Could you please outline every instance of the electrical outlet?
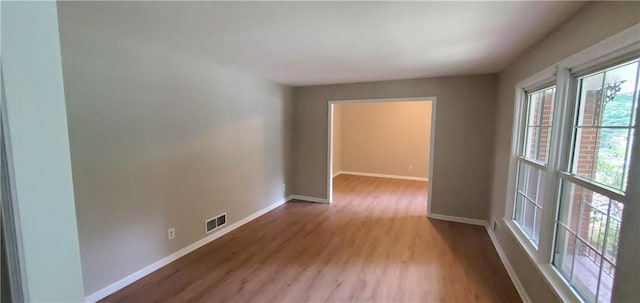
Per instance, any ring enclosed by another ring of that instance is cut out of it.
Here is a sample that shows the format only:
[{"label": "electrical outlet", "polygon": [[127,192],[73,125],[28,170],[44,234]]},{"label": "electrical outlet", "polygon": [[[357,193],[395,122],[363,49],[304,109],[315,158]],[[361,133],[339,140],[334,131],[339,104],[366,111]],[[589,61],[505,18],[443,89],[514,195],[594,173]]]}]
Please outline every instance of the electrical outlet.
[{"label": "electrical outlet", "polygon": [[168,230],[168,239],[171,240],[175,238],[175,227],[174,229],[173,227]]},{"label": "electrical outlet", "polygon": [[492,223],[492,230],[494,230],[494,231],[498,229],[499,228],[498,223],[496,220],[493,220]]},{"label": "electrical outlet", "polygon": [[282,186],[281,190],[282,194],[285,194],[286,190],[286,183],[283,183]]},{"label": "electrical outlet", "polygon": [[408,171],[411,172],[413,171],[413,165],[409,165],[408,167]]}]

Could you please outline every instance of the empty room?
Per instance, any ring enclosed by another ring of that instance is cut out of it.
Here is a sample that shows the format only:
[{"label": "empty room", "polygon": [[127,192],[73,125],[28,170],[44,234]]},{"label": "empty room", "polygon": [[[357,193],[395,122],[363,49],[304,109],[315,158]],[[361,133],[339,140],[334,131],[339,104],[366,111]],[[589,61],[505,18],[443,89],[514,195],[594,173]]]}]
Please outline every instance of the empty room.
[{"label": "empty room", "polygon": [[[335,202],[334,194],[348,194],[344,197],[356,197],[359,191],[351,189],[349,183],[356,183],[377,178],[419,181],[423,182],[426,190],[430,167],[432,116],[433,100],[417,100],[400,99],[396,100],[382,99],[363,101],[355,100],[337,101],[330,105],[329,164],[330,171],[327,176],[331,176],[328,196],[331,203]],[[417,194],[423,201],[423,210],[426,211],[426,191]],[[421,184],[416,182],[395,182],[399,184]],[[349,176],[358,176],[357,178],[345,177],[337,178],[342,175]]]},{"label": "empty room", "polygon": [[628,1],[472,1],[422,2],[132,1],[0,1],[0,96],[1,302],[636,302],[640,285],[640,117],[640,2]]},{"label": "empty room", "polygon": [[[432,100],[408,99],[378,99],[374,100],[347,100],[330,102],[329,167],[329,201],[346,222],[353,223],[357,217],[362,222],[357,225],[370,224],[379,228],[379,232],[386,234],[389,240],[400,238],[411,231],[403,229],[386,229],[387,226],[400,225],[395,223],[402,220],[415,221],[410,224],[402,225],[410,228],[421,222],[428,213],[428,188],[432,121]],[[384,241],[375,241],[377,245],[384,245]],[[389,247],[397,246],[392,242],[388,242]]]}]

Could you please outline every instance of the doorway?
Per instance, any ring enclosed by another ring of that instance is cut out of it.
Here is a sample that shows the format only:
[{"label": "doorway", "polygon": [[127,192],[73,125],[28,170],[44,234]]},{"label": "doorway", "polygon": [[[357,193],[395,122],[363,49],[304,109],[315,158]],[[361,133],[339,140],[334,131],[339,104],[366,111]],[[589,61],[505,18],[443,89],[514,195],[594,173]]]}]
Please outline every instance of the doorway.
[{"label": "doorway", "polygon": [[[424,181],[431,185],[433,181],[433,159],[436,109],[437,97],[350,100],[333,100],[328,103],[328,121],[327,197],[330,204],[334,201],[334,178],[343,174],[370,177]],[[427,193],[426,204],[427,216],[430,212],[431,189]]]}]

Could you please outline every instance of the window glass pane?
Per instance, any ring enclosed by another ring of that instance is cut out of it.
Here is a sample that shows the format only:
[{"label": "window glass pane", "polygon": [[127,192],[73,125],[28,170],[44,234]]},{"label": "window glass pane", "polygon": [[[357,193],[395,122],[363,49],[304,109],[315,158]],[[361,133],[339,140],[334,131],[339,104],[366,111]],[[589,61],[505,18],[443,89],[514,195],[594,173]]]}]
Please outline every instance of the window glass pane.
[{"label": "window glass pane", "polygon": [[615,266],[611,263],[605,260],[603,266],[600,276],[600,281],[598,293],[598,302],[610,302],[611,298],[613,283],[613,279],[615,270]]},{"label": "window glass pane", "polygon": [[524,202],[524,199],[522,195],[518,193],[516,196],[516,200],[514,214],[514,220],[520,224],[522,225],[523,223]]},{"label": "window glass pane", "polygon": [[525,188],[525,183],[526,177],[525,177],[528,172],[527,167],[529,166],[522,163],[518,163],[517,189],[520,191],[524,193],[526,189]]},{"label": "window glass pane", "polygon": [[534,223],[534,219],[535,207],[533,203],[529,201],[526,201],[525,204],[524,225],[522,225],[526,234],[532,239],[534,238],[533,233],[534,235],[534,231],[533,227]]},{"label": "window glass pane", "polygon": [[593,247],[597,252],[601,253],[604,245],[604,235],[606,230],[607,218],[607,208],[609,204],[607,198],[593,193],[587,190],[583,190],[586,192],[591,193],[583,195],[583,205],[579,225],[578,235]]},{"label": "window glass pane", "polygon": [[516,199],[513,219],[536,247],[539,242],[539,237],[542,217],[542,209],[544,194],[545,171],[539,169],[523,162],[519,162],[518,167],[518,174]]},{"label": "window glass pane", "polygon": [[539,93],[533,93],[529,94],[528,101],[528,113],[527,126],[540,126],[540,122],[541,111],[543,107],[544,100],[542,94],[538,92]]},{"label": "window glass pane", "polygon": [[550,88],[527,94],[527,120],[525,132],[525,137],[523,151],[523,157],[544,163],[546,163],[549,149],[549,143],[552,121],[552,114],[555,95],[555,87]]},{"label": "window glass pane", "polygon": [[537,160],[537,154],[540,148],[539,146],[540,126],[527,126],[526,132],[525,143],[525,152],[524,157],[533,160]]},{"label": "window glass pane", "polygon": [[547,158],[548,156],[549,146],[550,142],[549,141],[551,134],[551,127],[549,126],[544,126],[540,127],[540,142],[539,142],[537,158],[540,162],[546,163],[548,162]]},{"label": "window glass pane", "polygon": [[579,291],[582,296],[593,302],[595,297],[598,284],[598,277],[600,269],[599,265],[601,261],[601,256],[578,238],[576,245],[577,247],[574,257],[573,275],[570,281]]},{"label": "window glass pane", "polygon": [[600,125],[597,121],[600,119],[596,117],[597,108],[601,103],[601,89],[603,85],[604,77],[604,73],[598,73],[580,80],[580,85],[581,89],[580,93],[579,116],[578,126],[595,126]]},{"label": "window glass pane", "polygon": [[555,87],[550,87],[550,88],[528,94],[528,113],[527,126],[552,126],[552,113],[554,104],[555,92]]},{"label": "window glass pane", "polygon": [[582,197],[582,187],[576,186],[569,182],[562,182],[562,193],[560,201],[559,221],[563,223],[568,229],[574,233],[577,233],[580,214],[581,213],[580,209]]},{"label": "window glass pane", "polygon": [[572,270],[573,266],[573,260],[576,244],[576,239],[575,234],[561,226],[558,226],[558,232],[556,240],[555,253],[553,262],[556,267],[567,280],[571,279]]},{"label": "window glass pane", "polygon": [[597,182],[620,190],[624,190],[626,186],[626,175],[628,171],[630,152],[630,129],[624,128],[604,128],[587,127],[578,129],[578,135],[576,145],[576,166],[573,173]]},{"label": "window glass pane", "polygon": [[528,173],[526,185],[526,196],[533,201],[536,201],[537,197],[538,187],[539,174],[539,170],[532,167],[528,169]]},{"label": "window glass pane", "polygon": [[[554,260],[553,264],[588,302],[595,302],[596,295],[600,300],[610,299],[619,242],[619,235],[622,216],[623,204],[598,193],[563,179],[557,233]],[[575,246],[571,246],[572,236],[577,238]],[[569,259],[574,265],[567,264]]]},{"label": "window glass pane", "polygon": [[536,232],[534,232],[532,241],[537,244],[539,243],[539,232],[541,228],[542,216],[542,209],[536,207],[535,212],[536,210],[535,216],[534,227],[534,231],[538,231]]},{"label": "window glass pane", "polygon": [[626,190],[635,115],[637,106],[638,87],[637,83],[639,63],[636,61],[597,73],[580,79],[580,89],[578,103],[578,118],[576,122],[576,138],[573,155],[573,163],[571,172],[586,178],[622,191]]},{"label": "window glass pane", "polygon": [[614,200],[611,200],[611,204],[610,206],[608,228],[606,238],[606,245],[604,253],[605,258],[612,261],[614,265],[617,261],[618,246],[620,234],[620,230],[622,218],[623,204],[618,202]]},{"label": "window glass pane", "polygon": [[537,196],[536,202],[541,209],[544,205],[544,196],[546,177],[546,172],[544,171],[539,171],[538,178],[538,182],[537,193],[536,198]]},{"label": "window glass pane", "polygon": [[635,92],[637,79],[638,61],[598,73],[581,79],[580,103],[580,109],[579,126],[624,126],[635,125],[633,120],[634,110],[637,105],[633,97]]},{"label": "window glass pane", "polygon": [[633,141],[635,129],[631,128],[627,137],[628,138],[627,147],[626,158],[624,166],[624,173],[621,181],[622,183],[622,191],[626,191],[627,186],[629,181],[628,178],[628,173],[630,169],[631,159],[631,150],[633,145]]}]

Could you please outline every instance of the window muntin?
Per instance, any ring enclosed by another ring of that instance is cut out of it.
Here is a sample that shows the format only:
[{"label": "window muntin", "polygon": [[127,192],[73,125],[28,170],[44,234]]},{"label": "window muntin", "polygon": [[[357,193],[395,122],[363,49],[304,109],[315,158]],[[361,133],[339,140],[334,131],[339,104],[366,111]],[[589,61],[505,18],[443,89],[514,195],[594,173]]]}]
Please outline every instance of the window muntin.
[{"label": "window muntin", "polygon": [[587,301],[596,302],[610,302],[616,263],[622,218],[623,204],[606,196],[566,180],[561,181],[562,193],[560,197],[560,210],[557,225],[557,234],[553,264],[567,280]]},{"label": "window muntin", "polygon": [[[585,302],[611,302],[616,266],[627,265],[616,261],[620,242],[620,229],[630,223],[622,221],[622,213],[631,195],[640,183],[628,181],[629,170],[637,171],[640,162],[631,163],[629,159],[638,157],[634,144],[634,131],[638,123],[640,63],[637,57],[624,63],[577,75],[561,62],[556,70],[558,93],[555,97],[555,86],[535,91],[520,90],[519,96],[523,96],[517,117],[518,125],[514,132],[516,170],[514,183],[512,220],[507,222],[507,226],[523,244],[524,248],[561,296],[572,300],[577,293]],[[529,83],[540,83],[544,74],[550,77],[552,73],[550,69],[525,81]],[[569,63],[583,71],[595,66],[580,60]],[[545,99],[543,91],[552,91],[551,96],[558,99]],[[543,108],[549,108],[549,117],[545,120]],[[553,120],[557,122],[551,139]],[[566,281],[565,285],[556,284],[562,280]],[[598,65],[603,58],[594,59]],[[552,145],[544,146],[544,139]],[[548,134],[543,132],[544,127],[548,127]],[[567,287],[573,288],[573,292],[567,292]]]},{"label": "window muntin", "polygon": [[520,162],[518,169],[518,183],[516,191],[516,201],[513,219],[527,236],[532,243],[537,247],[539,242],[540,228],[541,223],[545,188],[545,177],[546,173],[542,170],[524,162]]},{"label": "window muntin", "polygon": [[518,170],[516,186],[514,212],[512,218],[536,248],[539,243],[544,200],[546,176],[546,163],[548,158],[553,117],[553,110],[555,95],[555,85],[526,94],[524,107],[524,122],[522,126],[523,139],[519,147]]},{"label": "window muntin", "polygon": [[555,86],[527,94],[526,109],[527,113],[526,120],[524,146],[522,149],[521,154],[524,158],[541,163],[546,163],[549,151],[550,136],[552,123],[552,116],[555,94]]},{"label": "window muntin", "polygon": [[556,222],[556,231],[552,263],[572,287],[588,302],[610,302],[616,265],[624,198],[624,193],[626,189],[638,102],[638,75],[640,71],[638,59],[621,65],[615,66],[577,79],[577,98],[575,104],[577,114],[572,128],[574,136],[568,154],[571,164],[567,172],[560,172],[560,183],[561,193],[558,199],[559,212]]},{"label": "window muntin", "polygon": [[638,104],[638,71],[639,64],[637,60],[622,65],[601,71],[578,79],[579,83],[578,116],[574,126],[575,132],[574,148],[573,148],[571,173],[621,191],[626,189],[635,122],[635,116]]},{"label": "window muntin", "polygon": [[553,121],[553,109],[555,97],[555,86],[550,86],[542,89],[526,93],[523,107],[524,113],[524,121],[520,130],[524,137],[519,147],[518,168],[515,196],[515,203],[512,219],[537,249],[540,239],[540,229],[542,218],[546,169],[546,165],[549,154],[549,148],[551,136],[551,128]]}]

